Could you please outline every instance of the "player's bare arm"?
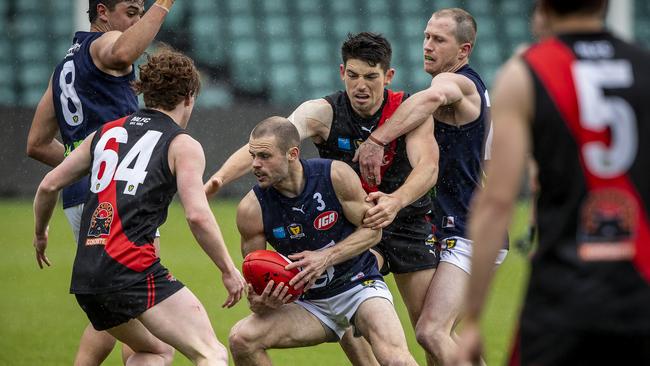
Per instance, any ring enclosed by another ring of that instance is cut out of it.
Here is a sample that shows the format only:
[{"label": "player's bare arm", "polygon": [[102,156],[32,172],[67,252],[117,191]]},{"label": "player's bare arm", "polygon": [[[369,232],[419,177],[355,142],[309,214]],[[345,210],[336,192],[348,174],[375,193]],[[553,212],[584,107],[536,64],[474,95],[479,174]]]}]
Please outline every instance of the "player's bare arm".
[{"label": "player's bare arm", "polygon": [[241,238],[241,249],[242,257],[244,257],[253,251],[266,249],[267,244],[263,224],[261,207],[253,191],[251,189],[238,205],[236,221],[238,230]]},{"label": "player's bare arm", "polygon": [[480,114],[481,100],[477,90],[473,82],[464,76],[451,73],[442,73],[433,78],[430,87],[413,95],[403,102],[386,123],[374,131],[370,136],[359,148],[355,157],[359,162],[362,176],[374,176],[378,185],[380,181],[380,168],[383,157],[383,146],[414,129],[423,123],[442,106],[450,106],[458,120],[473,113],[475,119]]},{"label": "player's bare arm", "polygon": [[[328,102],[323,99],[316,99],[304,102],[297,108],[292,113],[288,118],[296,127],[299,133],[301,141],[311,137],[316,142],[321,142],[327,139],[330,130],[333,117],[333,111]],[[204,188],[206,195],[210,197],[217,193],[220,188],[244,175],[250,170],[252,158],[251,157],[247,143],[230,156],[217,172],[213,174],[209,180],[205,183]]]},{"label": "player's bare arm", "polygon": [[53,167],[58,165],[64,160],[65,149],[62,143],[55,138],[59,130],[53,103],[51,78],[48,86],[37,107],[30,129],[27,142],[27,155],[32,158]]},{"label": "player's bare arm", "polygon": [[[91,44],[90,49],[91,56],[96,66],[101,70],[109,74],[122,75],[129,73],[133,64],[144,52],[154,39],[160,28],[173,3],[171,0],[158,0],[145,14],[140,20],[123,32],[115,31],[108,31]],[[143,10],[142,2],[134,1],[129,3],[127,12],[128,16],[139,16]]]},{"label": "player's bare arm", "polygon": [[406,148],[409,161],[413,169],[402,186],[395,191],[389,194],[377,191],[369,194],[366,200],[375,202],[377,204],[368,210],[363,221],[365,227],[369,227],[375,229],[384,228],[393,222],[398,212],[403,208],[409,205],[428,192],[436,184],[438,173],[438,167],[439,149],[433,133],[433,119],[430,115],[427,121],[406,135]]},{"label": "player's bare arm", "polygon": [[371,207],[371,203],[365,201],[366,194],[361,185],[359,178],[352,168],[342,162],[332,160],[331,173],[332,184],[342,206],[344,215],[348,221],[357,226],[356,230],[343,240],[328,248],[320,251],[305,251],[288,256],[296,262],[287,265],[287,269],[303,267],[301,271],[288,283],[295,288],[301,288],[322,274],[327,267],[343,262],[361,253],[376,244],[381,238],[381,230],[373,230],[362,226],[362,220],[367,210]]},{"label": "player's bare arm", "polygon": [[[264,232],[261,208],[257,199],[252,189],[242,200],[237,209],[237,225],[241,238],[241,249],[243,258],[252,251],[266,249],[266,238]],[[258,314],[264,314],[274,310],[286,303],[291,299],[291,295],[287,294],[289,287],[281,283],[274,288],[274,281],[270,280],[261,295],[257,295],[250,284],[247,284],[248,288],[248,300],[251,311]]]},{"label": "player's bare arm", "polygon": [[39,185],[34,202],[34,219],[35,223],[33,244],[36,251],[36,259],[40,268],[43,268],[43,264],[50,265],[50,262],[45,253],[48,237],[48,225],[57,202],[59,190],[79,179],[88,173],[91,164],[90,155],[90,147],[94,133],[87,137],[81,145],[71,153],[69,157],[46,175]]},{"label": "player's bare arm", "polygon": [[198,243],[220,270],[222,274],[222,280],[229,294],[223,305],[225,307],[232,307],[241,299],[245,285],[243,278],[234,264],[228,252],[220,229],[211,211],[206,197],[202,189],[202,176],[205,165],[204,153],[200,144],[188,135],[182,134],[173,139],[169,148],[169,161],[170,169],[176,177],[179,197],[184,208],[187,221],[192,232]]},{"label": "player's bare arm", "polygon": [[497,77],[492,95],[494,102],[492,112],[494,127],[492,161],[487,167],[488,180],[485,188],[477,193],[470,211],[469,234],[475,244],[472,259],[472,271],[467,292],[467,320],[462,338],[465,343],[459,348],[465,352],[463,358],[477,358],[480,350],[478,331],[478,322],[492,276],[497,253],[503,244],[502,233],[506,232],[516,201],[529,149],[529,122],[532,117],[532,80],[521,59],[512,59]]}]

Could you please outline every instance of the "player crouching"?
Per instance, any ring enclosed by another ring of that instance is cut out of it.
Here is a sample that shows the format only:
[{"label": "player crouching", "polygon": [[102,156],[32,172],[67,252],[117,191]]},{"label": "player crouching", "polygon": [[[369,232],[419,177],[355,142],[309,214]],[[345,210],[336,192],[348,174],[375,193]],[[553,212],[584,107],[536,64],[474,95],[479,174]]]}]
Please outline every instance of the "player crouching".
[{"label": "player crouching", "polygon": [[259,183],[244,198],[238,207],[237,223],[241,236],[242,253],[245,255],[255,250],[265,249],[268,241],[275,250],[295,261],[285,269],[302,267],[301,271],[289,281],[289,285],[306,290],[299,300],[289,303],[288,288],[282,284],[274,287],[271,280],[260,296],[249,288],[248,299],[253,313],[236,324],[231,331],[229,342],[236,365],[271,365],[266,349],[311,346],[340,339],[346,328],[352,325],[356,334],[364,336],[368,340],[377,359],[383,365],[417,365],[408,351],[404,333],[392,303],[392,297],[377,268],[376,258],[367,250],[381,239],[381,231],[362,227],[362,220],[370,204],[365,202],[366,195],[355,172],[344,163],[325,159],[299,160],[299,147],[300,139],[297,129],[284,117],[271,117],[258,124],[252,131],[249,142],[250,152],[253,158],[252,170]]}]

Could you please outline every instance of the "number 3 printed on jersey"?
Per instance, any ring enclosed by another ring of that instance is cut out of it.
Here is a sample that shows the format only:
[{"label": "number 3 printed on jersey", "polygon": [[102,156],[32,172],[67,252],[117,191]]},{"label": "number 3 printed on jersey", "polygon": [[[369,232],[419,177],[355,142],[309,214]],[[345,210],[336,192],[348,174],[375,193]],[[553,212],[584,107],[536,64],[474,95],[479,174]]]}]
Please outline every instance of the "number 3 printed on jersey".
[{"label": "number 3 printed on jersey", "polygon": [[633,74],[631,64],[626,60],[606,60],[590,61],[582,60],[575,63],[573,67],[573,71],[579,102],[581,124],[583,128],[597,132],[603,132],[609,127],[611,131],[611,142],[608,146],[602,142],[594,141],[583,144],[582,153],[586,166],[590,172],[602,178],[612,178],[625,173],[634,162],[637,152],[638,145],[637,130],[637,121],[634,111],[628,102],[620,97],[605,94],[603,89],[629,88],[633,83]]},{"label": "number 3 printed on jersey", "polygon": [[[155,131],[147,131],[144,136],[137,141],[118,165],[118,155],[116,151],[106,148],[107,143],[113,138],[118,143],[127,143],[128,139],[128,133],[126,129],[122,127],[114,127],[105,132],[101,137],[97,143],[94,150],[94,158],[91,176],[91,186],[90,188],[93,193],[99,193],[108,187],[113,180],[120,181],[127,181],[123,192],[124,194],[135,195],[137,189],[140,184],[144,183],[147,173],[146,168],[156,145],[163,132]],[[104,168],[100,178],[101,165],[104,164]],[[134,168],[129,168],[135,158]]]}]

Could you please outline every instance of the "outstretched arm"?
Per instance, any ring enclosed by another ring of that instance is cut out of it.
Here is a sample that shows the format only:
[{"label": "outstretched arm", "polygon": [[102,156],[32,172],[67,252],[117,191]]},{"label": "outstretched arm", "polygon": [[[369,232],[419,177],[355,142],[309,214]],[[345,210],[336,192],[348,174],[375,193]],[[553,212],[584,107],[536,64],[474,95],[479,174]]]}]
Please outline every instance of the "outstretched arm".
[{"label": "outstretched arm", "polygon": [[79,179],[88,173],[91,164],[90,157],[90,147],[94,133],[87,137],[81,145],[71,153],[69,157],[46,175],[39,185],[34,201],[34,219],[35,223],[33,244],[35,248],[37,262],[40,268],[43,268],[43,263],[50,265],[49,260],[45,254],[45,250],[47,246],[48,234],[48,225],[57,201],[59,191],[64,187]]},{"label": "outstretched arm", "polygon": [[478,324],[494,269],[494,262],[498,252],[502,245],[513,211],[529,149],[529,122],[532,117],[532,80],[521,60],[514,59],[507,64],[496,80],[494,88],[492,113],[494,125],[492,160],[487,167],[487,183],[483,190],[478,191],[470,210],[469,237],[473,240],[472,271],[466,296],[467,318],[463,334],[464,345],[459,347],[465,359],[475,359],[479,358],[480,342],[478,335]]},{"label": "outstretched arm", "polygon": [[366,200],[376,202],[376,205],[367,211],[366,217],[363,221],[365,227],[378,228],[384,228],[392,223],[399,211],[427,193],[436,184],[438,173],[438,167],[439,149],[433,133],[433,119],[430,115],[426,122],[407,134],[406,139],[406,145],[407,153],[410,163],[413,168],[406,180],[397,190],[389,194],[377,191],[369,194]]},{"label": "outstretched arm", "polygon": [[[129,69],[134,62],[140,57],[151,43],[157,34],[165,18],[172,6],[174,0],[158,0],[149,9],[141,19],[132,26],[123,32],[115,31],[111,31],[104,34],[91,44],[90,51],[93,60],[98,67],[103,71],[114,70],[120,71]],[[133,12],[132,17],[138,11],[137,7],[134,7],[128,11]]]},{"label": "outstretched arm", "polygon": [[391,117],[380,127],[373,131],[369,138],[359,147],[357,154],[362,176],[380,177],[380,168],[383,157],[383,145],[387,145],[391,141],[411,131],[422,124],[441,106],[453,105],[476,93],[476,88],[472,82],[464,76],[452,73],[443,73],[438,75],[433,79],[430,87],[411,96],[403,102]]},{"label": "outstretched arm", "polygon": [[[331,124],[333,113],[331,106],[323,99],[305,101],[288,118],[296,127],[299,132],[301,141],[307,138],[322,139],[326,139],[328,135]],[[209,180],[205,183],[204,188],[206,195],[210,197],[217,193],[220,188],[244,175],[246,172],[250,171],[252,160],[249,151],[249,147],[247,143],[229,157],[219,170],[213,174]]]},{"label": "outstretched arm", "polygon": [[59,129],[53,104],[52,83],[51,78],[48,86],[37,107],[34,115],[27,142],[27,155],[32,158],[53,167],[58,165],[64,160],[65,149],[62,143],[55,139]]},{"label": "outstretched arm", "polygon": [[290,281],[291,285],[297,288],[303,287],[322,274],[326,268],[345,261],[361,253],[376,244],[381,238],[381,230],[373,230],[362,226],[362,221],[366,212],[372,205],[365,201],[366,194],[357,175],[347,164],[333,160],[331,170],[331,180],[338,199],[342,206],[344,215],[348,221],[357,226],[357,229],[344,239],[332,246],[320,251],[306,251],[288,256],[295,261],[286,267],[288,269],[302,267],[301,271]]},{"label": "outstretched arm", "polygon": [[201,145],[188,135],[182,134],[174,138],[169,148],[169,158],[170,168],[176,177],[178,192],[191,231],[201,247],[222,272],[222,280],[229,294],[228,300],[222,305],[226,307],[233,307],[240,299],[244,290],[244,281],[227,250],[221,231],[211,211],[206,197],[202,190],[202,176],[205,165],[204,155]]}]

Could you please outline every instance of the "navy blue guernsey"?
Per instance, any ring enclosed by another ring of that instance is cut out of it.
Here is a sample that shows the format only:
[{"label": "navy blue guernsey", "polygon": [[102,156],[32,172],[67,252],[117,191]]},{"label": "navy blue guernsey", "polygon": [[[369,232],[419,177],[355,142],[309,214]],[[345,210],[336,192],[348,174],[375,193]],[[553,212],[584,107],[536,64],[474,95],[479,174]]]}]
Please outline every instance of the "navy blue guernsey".
[{"label": "navy blue guernsey", "polygon": [[[99,32],[76,32],[72,44],[65,57],[57,66],[52,76],[53,103],[61,135],[65,146],[66,156],[89,135],[105,123],[134,113],[138,108],[138,100],[131,88],[131,83],[135,78],[135,71],[127,75],[118,77],[107,74],[100,70],[93,62],[90,52],[91,43],[104,34]],[[85,202],[88,193],[89,179],[87,175],[79,181],[63,189],[63,207],[68,208]]]},{"label": "navy blue guernsey", "polygon": [[[296,197],[290,198],[283,195],[273,188],[263,189],[256,185],[253,190],[261,206],[266,241],[278,252],[286,256],[304,251],[317,251],[335,245],[355,231],[356,227],[345,218],[342,207],[333,188],[330,174],[332,160],[322,159],[301,160],[304,171],[305,185],[302,193]],[[319,299],[326,298],[339,294],[368,279],[381,279],[374,256],[367,250],[357,256],[328,268],[309,291],[302,295],[302,299]]]},{"label": "navy blue guernsey", "polygon": [[481,98],[481,110],[478,118],[474,121],[459,127],[436,120],[434,134],[439,146],[440,155],[438,180],[434,190],[435,194],[432,213],[434,226],[436,224],[436,234],[440,240],[453,236],[466,237],[466,221],[470,203],[474,190],[482,185],[483,171],[482,166],[486,156],[487,139],[491,126],[488,95],[486,87],[478,74],[469,65],[465,65],[455,73],[465,76],[474,83]]}]

